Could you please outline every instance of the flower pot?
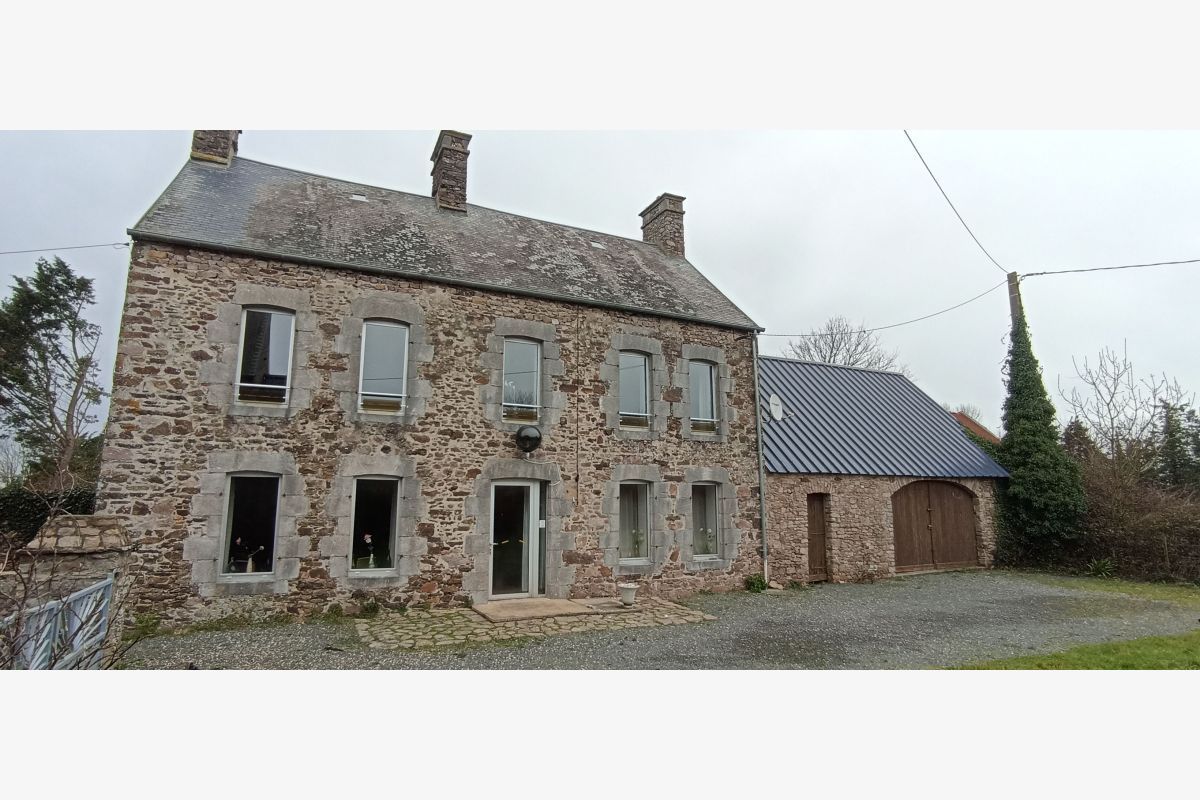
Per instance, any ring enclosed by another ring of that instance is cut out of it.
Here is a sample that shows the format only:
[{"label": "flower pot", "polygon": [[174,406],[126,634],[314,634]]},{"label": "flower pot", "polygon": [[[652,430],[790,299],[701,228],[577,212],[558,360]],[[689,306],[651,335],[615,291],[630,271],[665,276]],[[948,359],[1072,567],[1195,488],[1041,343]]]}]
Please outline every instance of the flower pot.
[{"label": "flower pot", "polygon": [[620,595],[620,601],[622,605],[628,607],[634,605],[636,595],[638,588],[638,584],[634,583],[621,583],[617,585]]}]

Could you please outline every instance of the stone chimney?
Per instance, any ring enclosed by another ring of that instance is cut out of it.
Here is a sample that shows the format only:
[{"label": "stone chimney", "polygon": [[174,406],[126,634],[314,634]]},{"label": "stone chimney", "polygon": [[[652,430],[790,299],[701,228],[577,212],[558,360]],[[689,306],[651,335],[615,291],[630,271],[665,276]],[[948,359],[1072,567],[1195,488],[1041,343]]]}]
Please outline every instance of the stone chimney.
[{"label": "stone chimney", "polygon": [[432,178],[432,195],[435,199],[438,207],[466,212],[466,202],[468,145],[472,137],[468,134],[444,129],[439,134],[431,160],[434,166],[431,172]]},{"label": "stone chimney", "polygon": [[239,130],[195,130],[193,136],[191,158],[228,165],[237,153]]},{"label": "stone chimney", "polygon": [[683,219],[684,213],[682,204],[685,198],[674,194],[664,193],[640,213],[642,220],[642,237],[644,242],[654,244],[667,253],[683,258],[685,254]]}]

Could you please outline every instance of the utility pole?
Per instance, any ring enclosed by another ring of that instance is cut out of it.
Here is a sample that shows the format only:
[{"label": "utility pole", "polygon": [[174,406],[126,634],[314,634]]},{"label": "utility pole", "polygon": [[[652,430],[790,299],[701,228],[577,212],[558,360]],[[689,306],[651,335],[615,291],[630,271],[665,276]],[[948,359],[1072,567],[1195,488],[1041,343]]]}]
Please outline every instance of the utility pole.
[{"label": "utility pole", "polygon": [[1023,316],[1023,307],[1020,293],[1018,272],[1008,272],[1008,288],[1011,320],[1014,327],[1018,317]]}]

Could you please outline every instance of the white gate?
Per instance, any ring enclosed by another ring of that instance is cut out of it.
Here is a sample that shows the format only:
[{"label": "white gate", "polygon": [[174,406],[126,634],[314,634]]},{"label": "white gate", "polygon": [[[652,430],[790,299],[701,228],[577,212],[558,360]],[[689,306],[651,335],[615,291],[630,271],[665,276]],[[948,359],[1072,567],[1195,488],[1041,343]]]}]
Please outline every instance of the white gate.
[{"label": "white gate", "polygon": [[101,651],[108,631],[114,580],[114,573],[106,578],[61,600],[54,600],[36,608],[16,613],[0,621],[0,641],[12,669],[94,669],[100,666]]}]

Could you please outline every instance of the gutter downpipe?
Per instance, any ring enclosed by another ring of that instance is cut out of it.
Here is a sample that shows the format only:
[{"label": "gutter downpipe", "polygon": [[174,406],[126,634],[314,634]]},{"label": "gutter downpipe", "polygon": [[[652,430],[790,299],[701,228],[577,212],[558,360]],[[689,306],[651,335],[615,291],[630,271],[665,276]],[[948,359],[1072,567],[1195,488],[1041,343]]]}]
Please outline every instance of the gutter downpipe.
[{"label": "gutter downpipe", "polygon": [[768,557],[768,548],[767,525],[768,521],[765,470],[763,456],[763,419],[760,389],[758,335],[755,331],[752,335],[753,370],[755,387],[754,394],[756,417],[756,429],[758,472],[760,493],[760,522],[761,550],[764,580],[769,584],[770,580]]}]

